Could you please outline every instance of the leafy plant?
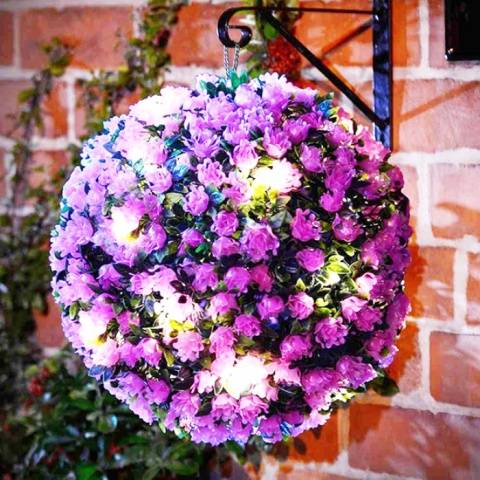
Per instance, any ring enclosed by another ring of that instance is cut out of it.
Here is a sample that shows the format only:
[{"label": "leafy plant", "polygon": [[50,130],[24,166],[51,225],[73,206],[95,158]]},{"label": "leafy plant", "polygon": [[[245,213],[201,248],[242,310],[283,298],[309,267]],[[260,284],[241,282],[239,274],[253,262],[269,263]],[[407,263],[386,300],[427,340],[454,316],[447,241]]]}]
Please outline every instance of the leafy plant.
[{"label": "leafy plant", "polygon": [[[148,426],[107,392],[99,388],[96,381],[88,376],[83,366],[69,350],[64,350],[55,357],[47,359],[38,366],[31,367],[27,372],[29,383],[24,415],[14,418],[8,425],[8,431],[18,433],[14,438],[21,439],[16,446],[23,454],[15,456],[20,460],[10,467],[18,479],[38,479],[73,478],[79,480],[121,479],[140,478],[145,480],[159,478],[193,478],[198,474],[202,460],[202,447],[185,441],[180,441],[174,435],[162,433],[157,426]],[[7,447],[8,441],[0,442]]]}]

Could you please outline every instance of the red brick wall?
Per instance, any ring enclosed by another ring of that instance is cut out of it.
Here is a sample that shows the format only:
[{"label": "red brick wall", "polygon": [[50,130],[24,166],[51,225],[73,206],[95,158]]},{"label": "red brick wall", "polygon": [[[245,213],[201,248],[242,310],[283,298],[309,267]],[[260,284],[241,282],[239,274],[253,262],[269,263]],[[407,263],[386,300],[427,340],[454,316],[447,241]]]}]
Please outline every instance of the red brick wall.
[{"label": "red brick wall", "polygon": [[[444,59],[443,0],[392,0],[394,7],[394,112],[395,162],[401,165],[406,177],[408,195],[412,200],[415,243],[412,247],[413,263],[407,279],[407,290],[413,305],[412,315],[399,342],[400,352],[390,370],[400,385],[401,393],[390,401],[370,394],[356,401],[352,408],[338,413],[317,437],[311,433],[304,435],[308,453],[292,455],[284,464],[267,457],[261,474],[264,479],[357,479],[417,478],[473,480],[480,478],[480,106],[480,62],[448,64]],[[81,116],[75,113],[75,79],[88,75],[89,68],[118,66],[122,55],[113,47],[118,43],[116,33],[119,28],[128,36],[134,29],[133,13],[143,0],[4,0],[0,4],[0,172],[8,165],[10,141],[5,137],[9,124],[3,115],[15,109],[14,97],[31,73],[43,60],[36,46],[56,34],[78,44],[73,65],[45,107],[48,117],[46,132],[36,143],[38,161],[54,164],[63,160],[62,150],[80,132]],[[172,37],[171,48],[173,66],[167,76],[170,82],[190,84],[196,71],[221,68],[223,60],[215,32],[216,20],[225,6],[217,1],[215,5],[202,2],[184,8]],[[367,32],[331,56],[331,60],[367,98],[371,97],[370,49],[371,35]],[[355,18],[305,15],[298,24],[298,35],[319,54],[359,23]],[[60,338],[57,317],[39,317],[38,339],[47,347],[58,345]],[[325,0],[315,3],[336,6],[365,7],[369,0]],[[305,76],[316,79],[321,78],[305,64]]]}]

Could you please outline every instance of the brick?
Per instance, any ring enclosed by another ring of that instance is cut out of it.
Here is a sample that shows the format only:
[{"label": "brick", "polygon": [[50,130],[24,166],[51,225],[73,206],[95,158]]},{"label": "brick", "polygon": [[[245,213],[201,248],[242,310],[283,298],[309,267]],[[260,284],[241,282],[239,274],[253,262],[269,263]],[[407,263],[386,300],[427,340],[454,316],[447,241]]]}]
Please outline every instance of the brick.
[{"label": "brick", "polygon": [[[42,119],[44,126],[41,130],[36,132],[40,136],[48,138],[54,138],[66,135],[68,127],[67,124],[67,108],[66,101],[65,86],[63,82],[56,82],[50,96],[46,97],[41,108],[42,112]],[[27,81],[0,80],[0,96],[3,100],[0,103],[0,135],[11,136],[13,131],[19,110],[18,95],[22,90],[31,88],[31,83]],[[21,131],[14,131],[13,137],[17,139]]]},{"label": "brick", "polygon": [[130,37],[132,33],[132,8],[116,7],[72,7],[60,10],[49,8],[28,10],[20,14],[20,41],[21,63],[23,67],[32,68],[39,68],[45,64],[45,55],[39,52],[39,48],[54,37],[58,37],[65,42],[75,47],[72,65],[79,68],[114,68],[123,63],[120,33],[122,37]]},{"label": "brick", "polygon": [[44,313],[37,310],[33,312],[36,325],[35,335],[38,342],[41,347],[61,347],[65,342],[65,340],[61,326],[60,313],[59,309],[50,294],[47,299],[48,311]]},{"label": "brick", "polygon": [[434,236],[453,239],[461,238],[465,235],[472,235],[480,239],[480,191],[478,187],[480,183],[480,165],[459,165],[439,164],[430,166],[429,176],[430,180],[430,214]]},{"label": "brick", "polygon": [[223,47],[216,33],[218,18],[224,10],[237,4],[229,4],[213,5],[202,3],[195,3],[185,6],[179,11],[178,22],[172,29],[171,35],[168,46],[168,51],[171,56],[172,64],[177,66],[196,65],[218,68],[223,66]]},{"label": "brick", "polygon": [[300,453],[295,449],[293,441],[290,443],[289,456],[289,460],[299,462],[320,462],[333,463],[339,455],[339,448],[338,417],[335,413],[323,427],[310,431],[305,432],[298,437],[306,449],[305,453]]},{"label": "brick", "polygon": [[407,271],[406,278],[406,293],[412,305],[411,316],[433,318],[439,320],[451,320],[453,316],[453,269],[454,249],[439,247],[419,247],[411,244],[410,251],[413,260]]},{"label": "brick", "polygon": [[0,135],[6,136],[10,136],[16,122],[10,117],[18,112],[18,105],[17,98],[20,91],[30,87],[30,83],[27,81],[22,81],[0,80],[0,96],[1,100],[0,105]]},{"label": "brick", "polygon": [[430,386],[432,396],[438,401],[472,407],[480,407],[480,335],[459,335],[441,332],[432,332],[430,338]]},{"label": "brick", "polygon": [[309,470],[295,470],[292,465],[288,470],[284,465],[280,465],[280,470],[276,478],[278,480],[306,480],[308,477],[308,480],[351,480],[351,478],[346,477],[321,471],[321,467],[318,467],[318,470],[313,471]]},{"label": "brick", "polygon": [[446,414],[434,414],[430,412],[380,406],[353,404],[350,410],[350,430],[349,461],[352,467],[361,469],[425,479],[474,480],[480,476],[480,418],[475,418]]},{"label": "brick", "polygon": [[51,180],[60,170],[62,168],[68,166],[69,158],[67,152],[63,151],[34,151],[32,158],[32,167],[30,177],[30,184],[35,187],[38,186],[44,182],[46,186],[49,186]]},{"label": "brick", "polygon": [[[404,179],[405,183],[403,193],[409,198],[410,202],[410,210],[411,220],[410,222],[414,230],[417,224],[418,220],[419,195],[418,192],[418,174],[416,168],[411,166],[405,165],[401,165],[400,168],[402,172]],[[393,156],[392,160],[395,164],[395,156]]]},{"label": "brick", "polygon": [[11,65],[13,62],[13,52],[14,36],[13,13],[5,11],[0,11],[0,30],[1,34],[0,47],[0,65]]},{"label": "brick", "polygon": [[[86,111],[83,96],[84,90],[80,82],[75,87],[76,104],[75,109],[75,132],[76,138],[80,138],[86,135],[88,131],[85,124],[86,120]],[[128,113],[129,107],[140,100],[140,93],[137,91],[126,94],[115,107],[115,114],[120,115]]]},{"label": "brick", "polygon": [[418,340],[418,325],[408,321],[405,327],[396,343],[399,350],[396,355],[392,364],[388,367],[387,372],[396,382],[402,394],[408,394],[416,390],[420,387],[421,379],[421,355]]},{"label": "brick", "polygon": [[476,254],[469,254],[469,276],[467,286],[467,322],[473,324],[480,324],[480,255]]},{"label": "brick", "polygon": [[480,148],[480,123],[472,121],[472,112],[480,111],[480,81],[463,82],[449,79],[443,80],[398,80],[394,82],[394,106],[393,111],[394,133],[394,146],[396,150],[432,152],[465,147]]},{"label": "brick", "polygon": [[[364,21],[368,20],[368,16],[349,14],[325,13],[304,13],[296,25],[296,36],[316,55],[321,58],[330,48],[339,47],[323,58],[331,64],[346,66],[370,66],[372,57],[372,31],[369,29],[342,44]],[[393,2],[393,22],[393,58],[396,66],[418,65],[420,59],[418,5],[418,0],[408,0],[399,2]],[[363,0],[341,0],[332,5],[331,0],[302,2],[304,6],[336,8],[351,8],[368,9],[370,3]],[[305,59],[304,66],[310,65]]]}]

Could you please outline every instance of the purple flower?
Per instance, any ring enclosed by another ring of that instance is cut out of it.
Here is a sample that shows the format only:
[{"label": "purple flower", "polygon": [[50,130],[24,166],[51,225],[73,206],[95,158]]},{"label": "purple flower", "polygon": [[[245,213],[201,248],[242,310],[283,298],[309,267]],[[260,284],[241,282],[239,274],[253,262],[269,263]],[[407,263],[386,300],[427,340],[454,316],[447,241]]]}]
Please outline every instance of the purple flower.
[{"label": "purple flower", "polygon": [[280,428],[281,418],[277,415],[273,415],[261,421],[259,428],[261,434],[263,439],[269,443],[274,443],[282,440],[283,436]]},{"label": "purple flower", "polygon": [[216,329],[210,336],[210,345],[209,349],[211,353],[214,353],[217,357],[232,349],[235,339],[234,334],[231,328],[222,326]]},{"label": "purple flower", "polygon": [[175,342],[174,343],[174,347],[177,351],[179,359],[184,362],[191,361],[196,361],[199,357],[200,353],[203,349],[202,337],[199,333],[191,331],[185,332],[180,332]]},{"label": "purple flower", "polygon": [[368,297],[375,286],[377,284],[378,280],[377,276],[370,272],[367,272],[361,276],[356,278],[355,282],[358,288],[358,292],[362,295]]},{"label": "purple flower", "polygon": [[394,334],[388,331],[378,331],[366,342],[366,351],[378,362],[380,367],[385,368],[391,364],[398,349],[394,344]]},{"label": "purple flower", "polygon": [[218,285],[218,279],[217,275],[215,271],[215,265],[211,263],[205,263],[194,266],[194,273],[195,277],[192,283],[193,288],[200,293],[205,293],[209,287],[213,289]]},{"label": "purple flower", "polygon": [[341,301],[342,314],[347,320],[351,321],[355,319],[358,313],[367,303],[367,301],[357,297],[351,296]]},{"label": "purple flower", "polygon": [[349,217],[336,214],[332,225],[334,234],[337,239],[342,241],[349,242],[353,242],[364,230],[358,225],[356,221]]},{"label": "purple flower", "polygon": [[320,206],[325,210],[330,213],[334,213],[339,211],[342,207],[344,197],[345,193],[343,190],[338,190],[333,193],[329,192],[322,194],[320,198]]},{"label": "purple flower", "polygon": [[155,165],[145,171],[145,178],[152,188],[155,193],[163,193],[170,189],[173,182],[171,173],[164,167],[160,167]]},{"label": "purple flower", "polygon": [[182,232],[182,242],[183,242],[190,247],[195,248],[205,241],[203,234],[197,230],[193,228],[189,228]]},{"label": "purple flower", "polygon": [[237,166],[241,170],[245,170],[247,171],[253,169],[257,164],[259,157],[255,147],[258,145],[253,141],[241,140],[239,144],[234,148],[232,158],[232,163]]},{"label": "purple flower", "polygon": [[230,256],[236,254],[240,252],[240,247],[238,242],[230,238],[226,237],[220,237],[213,242],[211,250],[214,257],[218,259],[225,256]]},{"label": "purple flower", "polygon": [[320,223],[316,218],[314,213],[310,212],[310,210],[302,210],[297,208],[293,219],[291,223],[291,228],[292,236],[298,240],[305,242],[312,240],[319,240],[321,236],[321,227]]},{"label": "purple flower", "polygon": [[387,314],[386,316],[388,325],[393,332],[397,332],[403,325],[406,315],[410,312],[411,308],[410,303],[408,299],[404,293],[398,293],[387,310]]},{"label": "purple flower", "polygon": [[291,143],[288,139],[287,134],[283,130],[279,129],[275,129],[267,128],[264,135],[263,142],[263,146],[268,154],[269,155],[275,158],[282,158],[285,154],[291,147]]},{"label": "purple flower", "polygon": [[232,397],[226,393],[220,393],[213,398],[212,403],[212,416],[215,420],[222,419],[226,421],[231,419],[235,415],[238,408],[238,402]]},{"label": "purple flower", "polygon": [[146,390],[146,397],[149,402],[157,404],[161,404],[165,402],[168,398],[170,393],[170,389],[167,384],[164,380],[153,379],[149,379],[147,382],[148,387]]},{"label": "purple flower", "polygon": [[270,292],[272,288],[273,280],[269,273],[268,266],[264,264],[260,264],[252,268],[250,271],[251,280],[257,284],[259,291],[264,292]]},{"label": "purple flower", "polygon": [[325,259],[325,255],[323,251],[319,249],[310,248],[306,248],[297,252],[296,257],[298,262],[303,268],[309,272],[314,272],[320,269],[324,264]]},{"label": "purple flower", "polygon": [[149,424],[152,424],[154,418],[152,409],[147,400],[143,397],[139,396],[134,401],[129,404],[130,409],[137,415],[145,422]]},{"label": "purple flower", "polygon": [[336,371],[343,376],[348,383],[355,389],[358,388],[376,377],[376,373],[372,366],[363,362],[361,358],[362,357],[344,356],[336,363]]},{"label": "purple flower", "polygon": [[305,399],[310,407],[316,410],[328,408],[331,402],[330,397],[331,393],[338,389],[340,385],[341,377],[335,370],[318,368],[305,373],[302,378],[302,384],[306,394]]},{"label": "purple flower", "polygon": [[241,397],[239,403],[239,408],[240,414],[244,422],[249,423],[253,423],[260,415],[268,410],[268,404],[255,395],[247,395]]},{"label": "purple flower", "polygon": [[229,187],[223,189],[222,193],[230,200],[233,205],[237,207],[243,205],[248,202],[251,196],[251,191],[248,183],[243,180],[239,178],[231,171],[228,178]]},{"label": "purple flower", "polygon": [[261,332],[261,327],[260,322],[255,316],[247,314],[242,314],[237,316],[234,323],[234,329],[238,334],[250,337],[258,336]]},{"label": "purple flower", "polygon": [[233,310],[239,310],[236,299],[234,295],[230,293],[225,293],[221,292],[213,296],[210,300],[210,304],[209,313],[212,317],[216,317],[218,315],[224,315]]},{"label": "purple flower", "polygon": [[218,188],[225,182],[227,177],[224,172],[220,163],[207,158],[205,161],[197,166],[197,177],[201,184],[205,186],[213,185]]},{"label": "purple flower", "polygon": [[300,160],[302,164],[307,171],[317,173],[322,172],[323,168],[322,159],[321,149],[313,146],[309,146],[305,144],[302,144],[300,152]]},{"label": "purple flower", "polygon": [[280,346],[281,357],[284,361],[289,362],[297,360],[311,355],[312,351],[312,346],[310,340],[308,336],[300,335],[290,335],[285,337]]},{"label": "purple flower", "polygon": [[137,348],[141,353],[142,358],[144,358],[147,363],[153,367],[157,366],[159,362],[162,357],[162,352],[159,348],[158,341],[153,338],[149,338],[143,339],[138,344]]},{"label": "purple flower", "polygon": [[299,293],[289,296],[288,302],[287,306],[294,317],[302,320],[307,318],[313,313],[314,309],[314,301],[312,297],[303,292],[299,292]]},{"label": "purple flower", "polygon": [[315,340],[324,348],[330,348],[333,346],[338,346],[345,343],[345,339],[348,333],[348,327],[342,323],[342,317],[335,318],[329,317],[319,321],[315,326]]},{"label": "purple flower", "polygon": [[283,301],[281,297],[277,296],[272,296],[264,295],[260,302],[257,305],[257,309],[262,319],[275,318],[284,310],[285,306]]},{"label": "purple flower", "polygon": [[382,321],[382,312],[374,307],[366,306],[359,311],[353,319],[353,321],[358,330],[366,332],[372,331],[374,328],[374,326]]},{"label": "purple flower", "polygon": [[252,261],[257,262],[261,260],[267,260],[269,257],[269,253],[276,255],[279,244],[279,240],[272,231],[271,227],[267,224],[254,223],[252,222],[246,226],[240,241],[242,250],[242,252],[249,256]]},{"label": "purple flower", "polygon": [[197,187],[193,185],[190,189],[190,193],[187,194],[186,199],[184,206],[184,210],[189,213],[195,216],[201,215],[203,213],[207,210],[209,202],[209,198],[203,186]]},{"label": "purple flower", "polygon": [[248,286],[250,282],[250,274],[246,268],[242,267],[231,267],[227,272],[224,278],[225,283],[229,291],[237,291],[240,293],[244,293],[248,290]]},{"label": "purple flower", "polygon": [[297,144],[303,141],[307,138],[310,127],[308,123],[301,119],[289,119],[284,123],[283,127],[286,131],[289,139],[293,144]]},{"label": "purple flower", "polygon": [[220,211],[214,219],[213,221],[212,230],[214,232],[221,236],[229,236],[233,235],[238,228],[239,224],[237,216],[234,212]]}]

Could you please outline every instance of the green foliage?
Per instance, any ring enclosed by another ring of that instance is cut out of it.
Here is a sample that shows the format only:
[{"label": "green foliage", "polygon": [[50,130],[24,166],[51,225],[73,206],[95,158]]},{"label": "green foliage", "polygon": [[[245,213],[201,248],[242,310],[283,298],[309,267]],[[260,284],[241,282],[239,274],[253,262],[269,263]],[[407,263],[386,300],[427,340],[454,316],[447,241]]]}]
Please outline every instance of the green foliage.
[{"label": "green foliage", "polygon": [[48,253],[47,248],[50,228],[54,225],[57,199],[57,193],[64,178],[63,171],[32,186],[32,175],[41,176],[43,168],[33,165],[31,146],[34,133],[43,128],[42,105],[45,99],[52,91],[55,79],[63,74],[70,61],[71,51],[56,38],[51,43],[44,48],[48,56],[48,65],[32,77],[32,87],[21,92],[19,96],[20,111],[15,128],[21,136],[12,149],[13,167],[10,181],[11,193],[5,200],[5,209],[0,215],[0,311],[4,313],[0,326],[6,329],[12,341],[17,341],[30,333],[33,327],[32,314],[33,307],[44,311],[46,307],[45,297],[49,289],[50,273],[48,267]]},{"label": "green foliage", "polygon": [[[110,394],[99,388],[95,380],[87,376],[86,371],[79,359],[67,350],[28,370],[29,392],[24,415],[12,418],[8,421],[8,430],[14,433],[16,455],[2,458],[2,465],[16,458],[9,466],[18,479],[42,479],[73,478],[77,480],[123,479],[195,478],[201,466],[203,447],[184,441],[180,441],[172,434],[162,432],[157,425],[148,426]],[[12,435],[0,439],[4,449],[11,445]]]}]

